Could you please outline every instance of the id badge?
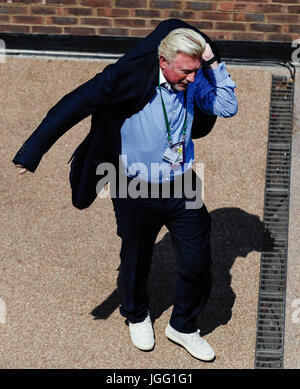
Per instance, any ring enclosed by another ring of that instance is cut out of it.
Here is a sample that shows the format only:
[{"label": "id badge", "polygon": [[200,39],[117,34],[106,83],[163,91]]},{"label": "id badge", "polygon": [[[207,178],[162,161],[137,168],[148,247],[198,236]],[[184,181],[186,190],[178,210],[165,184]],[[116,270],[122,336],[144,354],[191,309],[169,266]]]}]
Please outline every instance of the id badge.
[{"label": "id badge", "polygon": [[178,153],[174,150],[168,147],[164,153],[162,157],[165,160],[171,164],[175,164],[178,158]]},{"label": "id badge", "polygon": [[184,142],[179,142],[175,144],[173,144],[171,148],[168,147],[165,152],[163,156],[163,159],[169,162],[170,164],[171,169],[180,169],[183,164],[185,159],[184,154]]},{"label": "id badge", "polygon": [[172,151],[175,151],[177,154],[177,159],[175,163],[177,165],[182,165],[184,162],[184,142],[179,142],[177,143],[172,145]]}]

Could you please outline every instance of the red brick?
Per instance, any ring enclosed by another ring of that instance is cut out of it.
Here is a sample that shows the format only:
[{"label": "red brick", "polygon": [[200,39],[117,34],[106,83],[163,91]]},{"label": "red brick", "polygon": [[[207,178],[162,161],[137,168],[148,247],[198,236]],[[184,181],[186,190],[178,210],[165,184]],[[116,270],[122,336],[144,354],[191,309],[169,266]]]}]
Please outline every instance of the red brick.
[{"label": "red brick", "polygon": [[83,6],[94,7],[101,7],[103,8],[108,7],[112,7],[113,5],[112,0],[80,0],[80,4]]},{"label": "red brick", "polygon": [[134,16],[139,17],[148,18],[152,18],[159,17],[160,15],[160,11],[158,10],[134,10]]},{"label": "red brick", "polygon": [[188,11],[176,11],[170,10],[172,11],[167,10],[169,11],[165,11],[165,14],[166,18],[171,18],[188,19],[194,19],[197,17],[197,13],[196,12]]},{"label": "red brick", "polygon": [[281,13],[284,11],[284,7],[286,6],[279,4],[253,4],[253,10],[254,12],[263,13]]},{"label": "red brick", "polygon": [[252,9],[252,5],[250,2],[246,3],[237,3],[233,1],[220,1],[219,4],[219,10],[224,11],[231,11],[236,10],[247,11],[251,11]]},{"label": "red brick", "polygon": [[240,21],[257,22],[264,22],[265,17],[264,14],[260,13],[234,13],[233,16],[233,20],[236,21]]},{"label": "red brick", "polygon": [[247,25],[242,23],[226,22],[216,22],[215,25],[215,29],[220,30],[237,31],[245,31],[247,26]]},{"label": "red brick", "polygon": [[289,28],[289,32],[299,33],[300,35],[300,25],[290,25]]},{"label": "red brick", "polygon": [[0,25],[0,28],[1,32],[5,32],[20,33],[28,33],[30,32],[30,28],[29,26],[21,25],[12,25],[6,24],[8,25],[3,24],[5,25]]},{"label": "red brick", "polygon": [[111,27],[112,25],[112,20],[108,18],[80,18],[80,24],[83,25],[100,26],[104,26]]},{"label": "red brick", "polygon": [[262,33],[241,32],[233,32],[232,34],[232,38],[233,40],[244,41],[260,41],[264,39],[264,34]]},{"label": "red brick", "polygon": [[245,2],[260,3],[267,3],[271,1],[272,0],[237,0],[240,2]]},{"label": "red brick", "polygon": [[150,3],[150,8],[169,9],[180,9],[181,5],[181,2],[179,1],[158,0],[157,0],[151,0]]},{"label": "red brick", "polygon": [[147,1],[145,0],[116,0],[115,3],[115,7],[136,8],[147,8]]},{"label": "red brick", "polygon": [[187,9],[196,10],[216,10],[216,2],[197,2],[193,1],[195,2],[188,2],[186,3],[186,7]]},{"label": "red brick", "polygon": [[10,8],[11,7],[1,6],[0,7],[0,14],[7,14],[11,13]]},{"label": "red brick", "polygon": [[262,3],[261,1],[256,3],[250,0],[246,2],[242,2],[238,1],[237,2],[231,1],[221,1],[219,4],[219,10],[228,11],[242,11],[249,12],[276,13],[281,12],[283,11],[285,6],[282,4],[276,4]]},{"label": "red brick", "polygon": [[232,15],[231,13],[221,12],[207,12],[205,11],[200,13],[200,18],[203,19],[215,21],[227,21],[231,20]]},{"label": "red brick", "polygon": [[[245,21],[245,15],[247,14],[243,13],[233,13],[233,21],[237,21],[242,22],[240,21]],[[227,13],[227,15],[232,15],[228,13]]]},{"label": "red brick", "polygon": [[272,24],[254,23],[249,25],[251,31],[268,32],[280,32],[281,25]]},{"label": "red brick", "polygon": [[132,37],[144,37],[151,33],[154,30],[152,29],[130,29],[129,34]]},{"label": "red brick", "polygon": [[250,22],[264,22],[265,20],[265,15],[262,13],[246,13],[245,16],[245,21]]},{"label": "red brick", "polygon": [[12,3],[17,3],[28,4],[37,3],[41,3],[41,0],[12,0]]},{"label": "red brick", "polygon": [[97,11],[97,15],[102,16],[115,18],[113,17],[128,17],[129,15],[129,10],[124,8],[114,8],[116,9],[108,8],[104,8],[102,9],[98,9]]},{"label": "red brick", "polygon": [[218,5],[218,9],[224,11],[232,11],[234,8],[234,1],[220,1]]},{"label": "red brick", "polygon": [[10,17],[7,15],[0,15],[0,22],[3,23],[9,23],[10,21]]},{"label": "red brick", "polygon": [[46,0],[46,4],[55,5],[76,5],[76,0]]},{"label": "red brick", "polygon": [[115,19],[115,26],[118,27],[144,27],[145,25],[145,20],[143,19]]},{"label": "red brick", "polygon": [[225,31],[212,31],[203,29],[202,31],[210,37],[211,39],[216,40],[230,40],[231,38],[231,32]]},{"label": "red brick", "polygon": [[60,34],[62,33],[62,29],[61,27],[53,26],[33,26],[32,29],[32,33],[41,34]]},{"label": "red brick", "polygon": [[48,17],[46,21],[46,24],[49,25],[53,24],[64,25],[77,24],[77,18],[67,17]]},{"label": "red brick", "polygon": [[284,23],[298,23],[299,21],[299,16],[297,15],[288,15],[277,14],[273,15],[267,15],[267,22],[273,23],[271,22]]},{"label": "red brick", "polygon": [[127,36],[129,35],[129,31],[128,29],[116,28],[101,28],[98,30],[100,35],[117,36]]},{"label": "red brick", "polygon": [[25,16],[21,15],[23,16],[12,16],[12,23],[21,23],[29,25],[36,24],[43,24],[44,20],[44,18],[43,17],[29,16]]},{"label": "red brick", "polygon": [[290,14],[300,14],[300,5],[296,5],[294,6],[288,6],[287,8],[287,12]]},{"label": "red brick", "polygon": [[92,9],[88,8],[77,8],[73,7],[71,8],[65,8],[63,9],[63,13],[64,15],[79,16],[85,16],[92,15]]},{"label": "red brick", "polygon": [[16,14],[20,15],[21,14],[26,15],[28,10],[28,7],[26,6],[18,6],[12,5],[8,6],[2,5],[0,7],[0,14]]},{"label": "red brick", "polygon": [[64,32],[65,34],[76,35],[96,35],[96,29],[92,28],[84,27],[64,27]]},{"label": "red brick", "polygon": [[267,34],[266,36],[266,40],[271,41],[286,41],[291,42],[293,40],[291,35],[289,34]]},{"label": "red brick", "polygon": [[54,7],[49,7],[35,6],[31,6],[31,13],[34,15],[56,15],[57,13],[57,9]]},{"label": "red brick", "polygon": [[10,32],[15,33],[29,33],[30,31],[30,27],[25,25],[11,25],[10,28]]},{"label": "red brick", "polygon": [[273,3],[291,3],[298,4],[299,2],[299,0],[272,0]]}]

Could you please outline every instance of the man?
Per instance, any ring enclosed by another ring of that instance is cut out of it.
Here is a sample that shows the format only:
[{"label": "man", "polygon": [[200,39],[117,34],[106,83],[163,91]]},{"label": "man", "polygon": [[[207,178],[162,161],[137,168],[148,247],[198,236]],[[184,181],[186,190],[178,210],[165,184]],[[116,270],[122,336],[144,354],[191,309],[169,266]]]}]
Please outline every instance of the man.
[{"label": "man", "polygon": [[[197,176],[190,174],[194,158],[192,137],[201,137],[211,130],[217,116],[230,117],[237,113],[237,102],[234,92],[235,85],[220,60],[214,44],[202,33],[180,20],[169,20],[162,23],[145,39],[116,63],[105,68],[103,72],[62,98],[48,113],[40,125],[20,149],[13,161],[23,174],[28,170],[34,172],[43,155],[64,132],[88,115],[92,114],[92,127],[90,133],[73,154],[70,175],[73,204],[80,209],[88,207],[96,196],[97,181],[96,168],[103,162],[111,162],[125,176],[128,192],[127,196],[120,195],[121,180],[116,183],[116,191],[112,199],[118,227],[118,235],[122,238],[121,259],[121,276],[124,289],[124,300],[120,308],[121,314],[127,318],[131,338],[135,346],[142,350],[150,350],[154,348],[155,338],[149,312],[147,286],[153,248],[159,231],[164,224],[169,230],[174,244],[179,278],[175,293],[173,310],[166,332],[168,338],[185,347],[190,354],[199,359],[208,361],[214,359],[215,353],[205,340],[200,337],[196,321],[208,298],[211,286],[210,269],[211,260],[209,243],[210,233],[210,220],[205,205],[196,201],[197,193]],[[147,188],[138,196],[132,195],[132,185]],[[196,188],[194,197],[186,193]],[[166,197],[163,189],[167,187],[169,191]]]}]

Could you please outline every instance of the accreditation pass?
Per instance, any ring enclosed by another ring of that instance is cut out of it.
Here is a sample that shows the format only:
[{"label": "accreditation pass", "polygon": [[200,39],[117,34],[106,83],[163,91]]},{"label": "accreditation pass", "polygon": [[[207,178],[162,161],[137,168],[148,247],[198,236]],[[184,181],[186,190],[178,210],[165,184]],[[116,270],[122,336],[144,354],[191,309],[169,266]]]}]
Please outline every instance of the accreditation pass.
[{"label": "accreditation pass", "polygon": [[172,164],[180,164],[184,162],[184,143],[182,142],[180,142],[173,145],[172,148],[168,147],[165,151],[162,157],[165,160]]}]

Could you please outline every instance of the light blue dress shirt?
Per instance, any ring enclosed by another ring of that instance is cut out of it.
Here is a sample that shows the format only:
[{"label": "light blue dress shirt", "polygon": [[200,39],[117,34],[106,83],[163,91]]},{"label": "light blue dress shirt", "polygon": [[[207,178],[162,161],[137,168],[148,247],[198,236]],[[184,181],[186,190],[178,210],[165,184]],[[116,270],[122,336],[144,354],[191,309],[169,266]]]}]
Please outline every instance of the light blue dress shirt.
[{"label": "light blue dress shirt", "polygon": [[171,131],[172,143],[174,144],[181,141],[184,122],[187,108],[187,127],[185,145],[185,163],[178,169],[172,169],[170,163],[163,159],[163,155],[169,146],[165,121],[162,106],[159,87],[155,87],[157,92],[151,101],[139,112],[126,119],[121,129],[121,159],[123,172],[131,177],[138,177],[144,181],[157,183],[166,182],[185,172],[190,169],[194,161],[194,144],[191,138],[191,130],[193,119],[193,108],[195,103],[205,113],[222,117],[231,117],[237,113],[237,100],[234,92],[235,84],[230,77],[223,62],[214,69],[208,69],[206,77],[202,68],[198,71],[195,81],[188,86],[187,95],[187,104],[185,104],[184,92],[173,90],[166,81],[160,69],[160,79],[162,95],[165,105]]}]

